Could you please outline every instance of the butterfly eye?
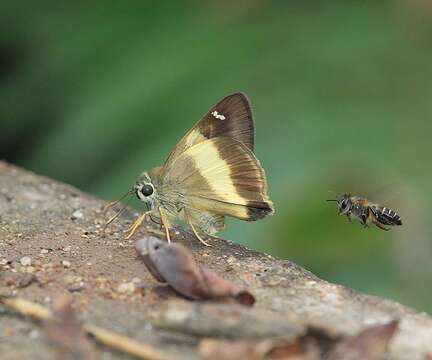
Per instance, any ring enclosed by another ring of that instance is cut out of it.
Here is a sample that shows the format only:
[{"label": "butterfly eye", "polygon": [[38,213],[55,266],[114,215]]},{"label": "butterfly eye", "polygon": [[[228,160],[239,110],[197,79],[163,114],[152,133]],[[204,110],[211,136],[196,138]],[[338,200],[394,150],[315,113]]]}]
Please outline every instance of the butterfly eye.
[{"label": "butterfly eye", "polygon": [[140,191],[142,194],[142,195],[146,196],[150,196],[153,193],[154,189],[153,191],[153,186],[148,184],[144,185],[143,185]]}]

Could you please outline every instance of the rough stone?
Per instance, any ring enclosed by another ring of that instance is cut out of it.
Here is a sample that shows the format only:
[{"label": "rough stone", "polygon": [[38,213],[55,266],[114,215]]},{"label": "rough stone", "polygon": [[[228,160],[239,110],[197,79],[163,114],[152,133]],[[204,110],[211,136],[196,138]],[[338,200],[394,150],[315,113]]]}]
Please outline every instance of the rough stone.
[{"label": "rough stone", "polygon": [[[294,263],[250,250],[237,244],[220,239],[211,239],[212,248],[204,247],[188,232],[175,228],[173,240],[193,249],[197,262],[224,277],[247,287],[258,300],[253,308],[237,310],[239,306],[191,302],[179,299],[175,294],[164,291],[146,270],[140,259],[136,256],[133,244],[121,238],[136,216],[136,211],[128,210],[105,230],[103,224],[113,211],[103,214],[102,209],[105,202],[72,187],[28,172],[0,161],[0,240],[3,244],[1,258],[16,261],[25,257],[39,260],[41,264],[33,267],[40,286],[35,284],[14,290],[18,296],[49,306],[72,286],[76,310],[83,321],[87,321],[160,348],[180,359],[198,359],[198,339],[207,336],[231,336],[236,328],[228,328],[230,317],[243,316],[252,324],[255,319],[261,319],[259,331],[264,332],[272,328],[267,322],[277,318],[277,325],[268,336],[288,336],[312,327],[335,337],[356,334],[367,326],[400,319],[400,327],[391,343],[389,360],[424,360],[426,355],[432,352],[432,317],[391,301],[358,293],[348,288],[324,281]],[[44,336],[28,336],[39,332],[39,325],[0,307],[0,352],[5,359],[53,359],[54,355],[44,341]],[[11,293],[5,281],[15,269],[6,262],[0,269],[0,293]],[[137,284],[146,289],[141,295],[126,292],[118,295],[119,284]],[[131,359],[127,356],[98,346],[103,359]],[[62,249],[69,246],[73,249],[67,255],[73,265],[73,269],[60,265],[66,255]],[[147,228],[158,229],[157,225],[149,222],[141,227],[134,240],[139,239]],[[207,323],[199,321],[205,311],[214,307],[213,319],[207,318]],[[85,216],[75,221],[70,217],[78,208]],[[222,311],[228,322],[219,322],[218,311]],[[188,325],[182,325],[182,318],[189,317]],[[44,256],[40,257],[41,249],[50,249]],[[33,265],[26,260],[19,266]],[[256,336],[245,331],[244,336]],[[75,292],[75,283],[80,288]]]}]

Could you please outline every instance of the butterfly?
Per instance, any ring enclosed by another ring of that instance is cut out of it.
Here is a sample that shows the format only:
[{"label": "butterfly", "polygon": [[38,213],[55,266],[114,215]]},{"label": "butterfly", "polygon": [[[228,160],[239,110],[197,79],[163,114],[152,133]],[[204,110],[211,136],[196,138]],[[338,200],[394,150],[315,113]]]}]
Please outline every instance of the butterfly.
[{"label": "butterfly", "polygon": [[170,231],[173,227],[173,223],[179,220],[190,226],[194,234],[203,244],[210,246],[202,237],[206,235],[211,236],[224,229],[226,216],[248,221],[256,221],[274,213],[274,207],[267,194],[267,182],[265,173],[254,153],[254,126],[251,108],[248,98],[242,93],[235,93],[222,99],[205,114],[180,141],[171,152],[163,165],[156,167],[141,175],[130,192],[147,205],[148,210],[140,215],[128,230],[127,240],[132,237],[147,216],[158,219],[160,224],[164,226],[167,240],[171,240]]}]

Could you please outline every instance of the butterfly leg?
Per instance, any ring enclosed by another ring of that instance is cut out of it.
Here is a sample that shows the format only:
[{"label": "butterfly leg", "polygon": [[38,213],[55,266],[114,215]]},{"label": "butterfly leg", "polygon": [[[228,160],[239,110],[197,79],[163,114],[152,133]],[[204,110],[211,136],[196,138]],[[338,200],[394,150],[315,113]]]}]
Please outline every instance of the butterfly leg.
[{"label": "butterfly leg", "polygon": [[200,236],[196,230],[195,226],[194,226],[192,221],[191,220],[190,216],[186,213],[185,212],[186,216],[187,222],[191,228],[194,234],[199,241],[206,246],[211,247],[212,245],[203,240]]},{"label": "butterfly leg", "polygon": [[134,234],[138,228],[144,221],[146,216],[149,212],[150,211],[147,211],[140,215],[135,221],[135,222],[125,231],[129,233],[126,237],[127,240],[131,238]]},{"label": "butterfly leg", "polygon": [[158,229],[149,228],[151,229],[147,229],[148,232],[156,235],[160,237],[166,235],[165,231],[162,231]]},{"label": "butterfly leg", "polygon": [[171,225],[167,215],[165,211],[160,207],[158,209],[160,214],[161,224],[162,225],[164,226],[165,230],[166,236],[168,243],[171,242],[170,234],[169,230],[171,227]]},{"label": "butterfly leg", "polygon": [[112,207],[116,205],[118,203],[117,199],[116,201],[112,201],[107,204],[103,207],[102,212],[105,213]]},{"label": "butterfly leg", "polygon": [[193,224],[191,223],[189,223],[194,234],[200,242],[206,246],[211,247],[212,245],[203,240],[198,233],[195,228]]}]

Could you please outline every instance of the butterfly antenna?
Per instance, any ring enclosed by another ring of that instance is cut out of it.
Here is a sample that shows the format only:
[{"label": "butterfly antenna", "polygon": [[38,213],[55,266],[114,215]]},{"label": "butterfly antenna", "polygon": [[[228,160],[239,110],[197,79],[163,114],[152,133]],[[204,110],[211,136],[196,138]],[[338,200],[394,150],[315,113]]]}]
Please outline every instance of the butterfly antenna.
[{"label": "butterfly antenna", "polygon": [[133,193],[133,189],[126,193],[119,199],[111,202],[104,206],[103,211],[104,213],[112,207],[116,205],[124,199],[124,198]]},{"label": "butterfly antenna", "polygon": [[[105,227],[106,227],[117,218],[121,215],[128,206],[132,198],[129,198],[125,205],[114,215],[106,222]],[[131,192],[128,193],[131,194]],[[124,197],[125,196],[121,197],[124,198]],[[118,204],[118,201],[117,202]]]}]

